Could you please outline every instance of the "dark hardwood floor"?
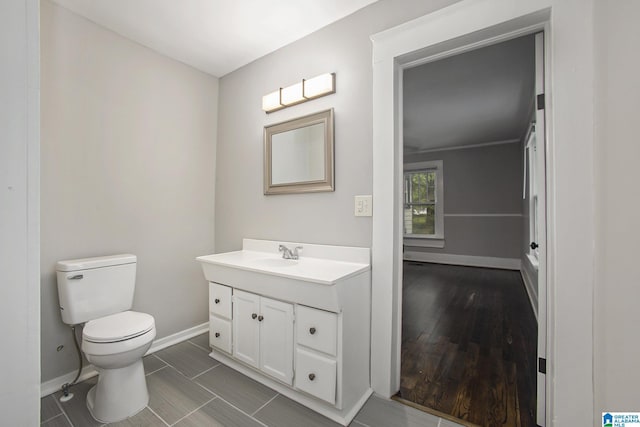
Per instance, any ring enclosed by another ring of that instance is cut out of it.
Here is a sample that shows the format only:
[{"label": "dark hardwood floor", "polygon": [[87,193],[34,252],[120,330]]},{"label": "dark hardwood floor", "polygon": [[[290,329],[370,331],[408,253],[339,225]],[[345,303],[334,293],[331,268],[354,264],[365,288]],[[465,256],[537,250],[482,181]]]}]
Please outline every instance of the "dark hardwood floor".
[{"label": "dark hardwood floor", "polygon": [[519,272],[515,271],[411,262],[404,262],[401,388],[398,397],[481,426],[535,426],[536,396],[536,365],[537,325]]}]

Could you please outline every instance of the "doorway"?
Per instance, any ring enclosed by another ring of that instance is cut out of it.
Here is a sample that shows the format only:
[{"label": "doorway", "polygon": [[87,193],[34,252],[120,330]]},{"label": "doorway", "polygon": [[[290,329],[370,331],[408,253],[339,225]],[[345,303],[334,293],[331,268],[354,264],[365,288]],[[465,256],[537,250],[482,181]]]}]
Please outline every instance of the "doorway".
[{"label": "doorway", "polygon": [[[535,320],[537,284],[532,282],[538,267],[532,268],[531,259],[545,243],[532,232],[537,230],[536,200],[544,205],[544,190],[540,198],[531,189],[536,189],[535,136],[536,111],[536,59],[536,47],[542,49],[542,33],[523,35],[434,60],[427,58],[402,72],[402,100],[404,191],[402,223],[404,255],[402,301],[401,383],[398,398],[428,410],[480,425],[536,426],[536,347],[537,325]],[[529,282],[525,291],[524,273]]]},{"label": "doorway", "polygon": [[[539,322],[546,320],[546,328],[537,328],[546,333],[546,351],[549,356],[546,371],[546,397],[538,400],[546,410],[543,420],[549,425],[552,420],[578,425],[590,425],[593,419],[593,344],[592,325],[594,234],[594,194],[591,190],[594,179],[594,127],[582,125],[594,116],[594,88],[591,84],[593,59],[593,32],[591,9],[576,4],[556,1],[506,2],[499,0],[487,0],[479,3],[472,0],[464,0],[449,7],[371,36],[373,44],[373,182],[375,202],[373,206],[372,266],[372,326],[371,385],[375,392],[390,398],[399,390],[401,329],[402,228],[398,219],[402,214],[402,148],[400,76],[404,67],[419,59],[474,45],[478,46],[511,35],[543,30],[550,37],[545,37],[545,73],[549,86],[562,89],[548,96],[545,112],[546,119],[547,219],[547,286],[540,289],[539,306],[547,308],[547,316],[539,316]],[[585,72],[576,74],[576,68]]]}]

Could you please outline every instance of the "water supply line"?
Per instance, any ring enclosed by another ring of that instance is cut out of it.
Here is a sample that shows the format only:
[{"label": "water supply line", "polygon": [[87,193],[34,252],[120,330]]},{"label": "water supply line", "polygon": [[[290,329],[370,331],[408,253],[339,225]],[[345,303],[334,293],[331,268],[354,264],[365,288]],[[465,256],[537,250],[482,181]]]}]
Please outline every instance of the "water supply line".
[{"label": "water supply line", "polygon": [[78,357],[79,361],[79,366],[77,374],[75,378],[71,383],[67,383],[63,384],[61,388],[63,393],[59,400],[62,402],[66,402],[73,398],[74,394],[69,392],[69,388],[77,383],[83,368],[83,359],[82,355],[78,341],[76,331],[75,329],[76,325],[70,325],[73,334],[74,342]]}]

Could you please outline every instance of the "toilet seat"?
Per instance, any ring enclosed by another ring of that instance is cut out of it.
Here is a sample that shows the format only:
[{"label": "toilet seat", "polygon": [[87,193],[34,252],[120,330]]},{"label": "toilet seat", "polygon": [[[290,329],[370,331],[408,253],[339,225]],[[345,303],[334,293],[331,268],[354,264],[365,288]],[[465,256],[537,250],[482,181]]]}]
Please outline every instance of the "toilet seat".
[{"label": "toilet seat", "polygon": [[85,325],[83,331],[83,341],[102,344],[115,343],[132,339],[141,336],[155,328],[154,317],[148,314],[132,311],[125,311],[89,321]]}]

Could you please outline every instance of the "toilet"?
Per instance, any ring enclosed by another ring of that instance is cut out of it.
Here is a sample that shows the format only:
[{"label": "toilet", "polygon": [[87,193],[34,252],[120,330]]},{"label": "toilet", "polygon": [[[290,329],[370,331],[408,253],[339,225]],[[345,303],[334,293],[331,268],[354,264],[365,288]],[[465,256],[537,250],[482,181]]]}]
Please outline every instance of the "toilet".
[{"label": "toilet", "polygon": [[99,422],[108,423],[120,421],[136,414],[147,406],[149,398],[142,360],[156,335],[154,318],[149,314],[131,311],[134,295],[137,259],[135,255],[122,254],[108,256],[61,261],[56,264],[57,279],[60,307],[63,322],[70,325],[84,324],[81,348],[87,359],[98,371],[98,382],[88,393],[86,402],[91,415]]}]

